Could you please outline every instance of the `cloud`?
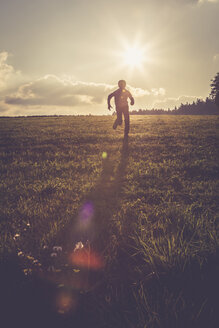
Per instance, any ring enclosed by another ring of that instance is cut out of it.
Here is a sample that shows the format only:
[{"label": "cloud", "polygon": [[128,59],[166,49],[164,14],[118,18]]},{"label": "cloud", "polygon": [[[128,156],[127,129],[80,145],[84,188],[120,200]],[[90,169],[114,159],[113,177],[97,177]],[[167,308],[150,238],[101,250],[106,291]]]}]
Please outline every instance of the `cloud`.
[{"label": "cloud", "polygon": [[9,54],[7,51],[2,51],[4,52],[0,52],[0,95],[1,95],[5,94],[6,90],[10,90],[14,88],[17,84],[21,82],[22,79],[21,72],[17,70],[11,65],[10,66],[7,62],[10,55]]},{"label": "cloud", "polygon": [[160,4],[165,5],[175,4],[176,5],[187,5],[194,4],[211,3],[218,3],[219,1],[219,0],[165,0],[167,1],[159,0],[154,0],[153,3],[158,3],[160,6]]},{"label": "cloud", "polygon": [[[210,3],[218,3],[219,1],[219,0],[182,0],[181,3],[191,4],[195,4]],[[173,0],[171,1],[178,2],[178,0],[177,0]]]},{"label": "cloud", "polygon": [[164,88],[157,88],[159,89],[153,88],[150,90],[139,88],[135,88],[131,86],[128,86],[128,88],[132,94],[133,96],[133,97],[137,98],[147,96],[156,96],[165,95],[166,92]]},{"label": "cloud", "polygon": [[0,116],[3,112],[4,113],[8,112],[9,108],[8,104],[7,106],[3,101],[0,101]]},{"label": "cloud", "polygon": [[170,0],[165,2],[166,4],[170,4],[173,3],[171,4],[182,5],[198,5],[206,3],[219,3],[219,0],[179,0],[181,1],[177,0]]},{"label": "cloud", "polygon": [[30,105],[34,106],[38,105],[53,106],[78,106],[80,105],[100,103],[102,101],[103,93],[110,89],[110,86],[104,84],[77,82],[73,82],[69,79],[61,79],[54,75],[47,75],[44,77],[39,79],[25,84],[20,86],[17,91],[13,94],[5,97],[5,103],[13,105],[21,105],[25,106]]},{"label": "cloud", "polygon": [[198,0],[198,3],[219,3],[219,0]]},{"label": "cloud", "polygon": [[4,51],[5,52],[0,52],[0,87],[1,89],[5,87],[9,79],[15,74],[15,71],[12,65],[7,64],[7,60],[9,56],[8,52]]},{"label": "cloud", "polygon": [[192,102],[197,100],[198,98],[200,99],[203,97],[197,96],[191,96],[183,95],[176,98],[172,97],[166,98],[162,100],[158,100],[154,101],[153,106],[154,108],[159,109],[168,109],[168,108],[172,109],[176,106],[177,108],[182,102],[183,104],[188,103],[192,103]]},{"label": "cloud", "polygon": [[[65,106],[63,107],[75,106],[94,105],[106,103],[107,95],[114,90],[117,86],[103,83],[85,82],[80,81],[74,82],[69,78],[62,79],[54,75],[46,75],[44,77],[28,83],[21,85],[14,94],[6,96],[5,101],[6,104],[23,106]],[[147,90],[140,88],[135,88],[129,85],[129,89],[135,98],[153,95],[157,96],[166,94],[163,88]]]},{"label": "cloud", "polygon": [[[107,113],[107,95],[119,87],[117,85],[102,83],[78,81],[73,80],[71,76],[65,76],[61,78],[55,75],[46,75],[35,80],[31,80],[24,82],[24,77],[20,71],[16,71],[13,66],[9,65],[7,62],[9,56],[8,52],[0,52],[0,115],[35,115],[69,114],[84,114],[88,113],[99,114]],[[141,103],[148,103],[151,99],[163,97],[166,91],[162,88],[157,88],[145,89],[128,85],[127,88],[132,94],[135,99],[136,107]]]}]

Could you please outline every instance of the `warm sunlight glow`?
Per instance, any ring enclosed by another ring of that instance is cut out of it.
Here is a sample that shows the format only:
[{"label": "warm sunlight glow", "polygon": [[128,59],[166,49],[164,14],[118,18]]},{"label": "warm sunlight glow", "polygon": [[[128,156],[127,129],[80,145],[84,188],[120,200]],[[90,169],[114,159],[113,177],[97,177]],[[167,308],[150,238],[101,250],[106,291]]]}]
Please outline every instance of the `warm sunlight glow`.
[{"label": "warm sunlight glow", "polygon": [[134,41],[132,42],[121,37],[120,41],[121,45],[120,51],[116,52],[115,53],[117,57],[117,61],[119,58],[118,64],[118,68],[123,70],[126,71],[126,77],[129,78],[134,74],[138,72],[145,73],[146,69],[146,64],[151,63],[152,61],[152,50],[149,41],[147,43],[142,41],[138,35],[137,35]]},{"label": "warm sunlight glow", "polygon": [[141,68],[143,64],[146,59],[146,54],[145,50],[141,49],[137,47],[131,47],[126,49],[123,55],[124,60],[124,64],[130,67],[131,68]]}]

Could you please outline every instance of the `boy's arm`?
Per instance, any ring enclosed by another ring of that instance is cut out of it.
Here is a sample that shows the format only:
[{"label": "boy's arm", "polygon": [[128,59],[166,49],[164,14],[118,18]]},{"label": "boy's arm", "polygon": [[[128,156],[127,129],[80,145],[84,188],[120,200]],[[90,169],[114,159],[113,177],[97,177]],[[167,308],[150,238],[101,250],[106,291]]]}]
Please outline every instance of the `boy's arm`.
[{"label": "boy's arm", "polygon": [[110,103],[111,98],[114,96],[114,92],[110,94],[109,95],[107,100],[108,104],[108,108],[110,111],[112,107]]},{"label": "boy's arm", "polygon": [[131,101],[131,105],[134,105],[134,99],[130,92],[129,93],[129,97]]}]

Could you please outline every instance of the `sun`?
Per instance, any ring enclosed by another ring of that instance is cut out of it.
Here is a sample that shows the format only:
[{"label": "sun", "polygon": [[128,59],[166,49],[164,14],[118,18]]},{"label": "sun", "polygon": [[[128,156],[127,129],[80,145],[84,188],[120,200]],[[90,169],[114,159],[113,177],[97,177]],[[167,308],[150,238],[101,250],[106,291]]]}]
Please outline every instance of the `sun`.
[{"label": "sun", "polygon": [[138,69],[142,68],[144,63],[146,60],[146,51],[144,48],[136,47],[138,46],[134,46],[130,47],[127,47],[124,51],[122,55],[123,59],[123,64],[126,66],[130,67],[131,69],[138,68]]},{"label": "sun", "polygon": [[148,69],[149,65],[154,63],[154,59],[153,44],[150,40],[142,40],[140,32],[138,33],[132,42],[121,35],[119,36],[118,41],[119,48],[111,51],[112,56],[113,54],[115,67],[120,71],[123,71],[128,78],[132,77],[135,73],[137,77],[137,75],[148,74],[149,70]]}]

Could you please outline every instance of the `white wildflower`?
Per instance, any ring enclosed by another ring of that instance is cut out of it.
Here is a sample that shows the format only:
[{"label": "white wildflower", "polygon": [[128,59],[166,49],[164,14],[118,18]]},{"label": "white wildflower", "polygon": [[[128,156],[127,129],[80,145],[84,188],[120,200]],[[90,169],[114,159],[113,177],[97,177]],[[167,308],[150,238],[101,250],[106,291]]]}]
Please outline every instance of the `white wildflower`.
[{"label": "white wildflower", "polygon": [[53,251],[58,253],[61,252],[62,252],[62,247],[60,246],[54,246],[53,249]]},{"label": "white wildflower", "polygon": [[82,242],[81,241],[77,243],[76,244],[74,250],[74,252],[78,250],[81,250],[84,246]]},{"label": "white wildflower", "polygon": [[53,252],[53,254],[52,252],[50,256],[53,257],[57,257],[57,253]]},{"label": "white wildflower", "polygon": [[16,233],[13,238],[15,240],[20,237],[20,234]]}]

